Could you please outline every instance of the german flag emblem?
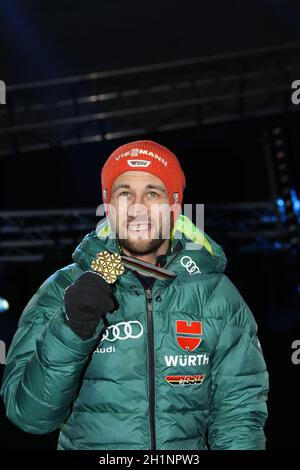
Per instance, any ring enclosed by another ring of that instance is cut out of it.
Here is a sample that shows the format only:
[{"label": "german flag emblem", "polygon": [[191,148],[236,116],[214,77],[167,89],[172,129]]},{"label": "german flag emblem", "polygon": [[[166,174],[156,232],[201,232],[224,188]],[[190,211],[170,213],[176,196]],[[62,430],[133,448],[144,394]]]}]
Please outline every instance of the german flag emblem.
[{"label": "german flag emblem", "polygon": [[168,383],[174,386],[175,385],[180,385],[184,386],[189,385],[193,385],[202,384],[203,380],[204,380],[205,374],[200,374],[202,375],[182,375],[176,376],[172,375],[170,376],[166,376],[165,379]]}]

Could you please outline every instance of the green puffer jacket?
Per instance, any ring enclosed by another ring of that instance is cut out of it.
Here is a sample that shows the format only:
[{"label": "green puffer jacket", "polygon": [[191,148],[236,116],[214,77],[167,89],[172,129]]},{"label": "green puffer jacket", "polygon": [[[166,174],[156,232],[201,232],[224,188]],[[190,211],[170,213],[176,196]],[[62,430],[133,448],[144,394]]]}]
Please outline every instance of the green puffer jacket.
[{"label": "green puffer jacket", "polygon": [[58,449],[158,449],[200,450],[205,449],[265,449],[264,425],[267,417],[268,374],[257,334],[257,325],[250,310],[237,289],[224,273],[227,260],[221,247],[208,236],[197,229],[187,217],[180,215],[172,232],[171,252],[166,255],[165,267],[178,275],[175,279],[156,279],[151,289],[146,291],[132,269],[126,268],[113,287],[119,309],[100,320],[93,338],[84,341],[64,323],[64,290],[85,271],[90,269],[91,262],[99,251],[120,252],[116,240],[108,236],[110,229],[107,219],[102,219],[96,230],[86,236],[73,254],[74,263],[60,269],[44,282],[25,308],[8,353],[1,393],[5,403],[8,418],[17,426],[27,432],[35,434],[46,434],[60,427]]}]

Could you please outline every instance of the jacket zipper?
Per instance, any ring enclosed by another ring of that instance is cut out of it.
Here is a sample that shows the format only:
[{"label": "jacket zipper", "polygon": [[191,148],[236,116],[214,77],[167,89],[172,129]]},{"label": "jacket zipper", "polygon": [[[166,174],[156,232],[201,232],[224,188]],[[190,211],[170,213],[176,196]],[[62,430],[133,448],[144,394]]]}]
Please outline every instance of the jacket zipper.
[{"label": "jacket zipper", "polygon": [[[150,288],[145,289],[147,304],[147,335],[148,339],[147,343],[148,353],[149,379],[149,412],[150,426],[151,446],[151,450],[156,450],[156,440],[155,417],[155,376],[154,353],[154,344],[153,321],[152,294],[153,283]],[[177,251],[171,259],[167,264],[168,265],[173,261],[180,251]]]},{"label": "jacket zipper", "polygon": [[152,295],[152,287],[145,290],[146,294],[147,304],[147,324],[148,348],[149,386],[149,414],[150,424],[151,446],[151,450],[156,450],[156,441],[155,418],[155,377],[154,354],[154,346],[153,323]]}]

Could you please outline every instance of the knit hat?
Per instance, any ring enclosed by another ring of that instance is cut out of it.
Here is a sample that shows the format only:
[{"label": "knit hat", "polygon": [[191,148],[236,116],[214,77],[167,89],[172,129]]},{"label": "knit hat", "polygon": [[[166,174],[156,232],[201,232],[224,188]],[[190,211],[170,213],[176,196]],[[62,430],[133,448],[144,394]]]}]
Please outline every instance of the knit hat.
[{"label": "knit hat", "polygon": [[[111,197],[111,190],[113,183],[118,176],[127,171],[143,171],[148,172],[161,179],[168,191],[170,205],[177,204],[181,206],[183,195],[183,191],[186,185],[185,176],[178,160],[174,153],[164,146],[156,142],[149,140],[139,140],[130,142],[119,147],[109,156],[104,165],[101,172],[101,178],[103,202],[109,204]],[[105,212],[108,214],[108,207]],[[173,222],[176,217],[173,216]]]}]

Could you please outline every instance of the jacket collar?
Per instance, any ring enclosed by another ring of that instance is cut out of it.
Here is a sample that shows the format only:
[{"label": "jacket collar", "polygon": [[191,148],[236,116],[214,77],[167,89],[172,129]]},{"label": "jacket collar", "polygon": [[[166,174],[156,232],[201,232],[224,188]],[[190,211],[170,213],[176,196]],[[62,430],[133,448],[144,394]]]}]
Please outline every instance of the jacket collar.
[{"label": "jacket collar", "polygon": [[[224,271],[227,263],[227,259],[223,250],[220,246],[206,234],[195,226],[191,220],[186,216],[180,214],[177,218],[174,226],[171,230],[169,252],[165,255],[163,255],[164,267],[176,273],[178,280],[191,276],[186,267],[187,261],[191,260],[199,269],[201,274],[206,274],[220,272]],[[112,253],[118,253],[122,254],[122,250],[110,226],[109,221],[106,217],[100,221],[95,230],[85,236],[81,243],[76,248],[72,256],[73,260],[79,264],[85,270],[90,270],[91,263],[96,257],[97,253],[106,250]],[[136,278],[130,268],[126,268],[124,274],[120,276],[117,282],[122,279],[122,284],[128,276],[131,281]],[[184,256],[188,257],[183,259]]]}]

